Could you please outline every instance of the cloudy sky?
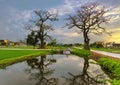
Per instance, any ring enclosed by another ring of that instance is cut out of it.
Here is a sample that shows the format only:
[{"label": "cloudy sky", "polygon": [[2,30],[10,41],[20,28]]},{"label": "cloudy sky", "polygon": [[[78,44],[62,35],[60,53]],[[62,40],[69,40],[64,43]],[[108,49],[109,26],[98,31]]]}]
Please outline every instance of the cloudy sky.
[{"label": "cloudy sky", "polygon": [[110,31],[113,32],[112,36],[104,35],[99,36],[91,35],[90,34],[91,42],[98,41],[103,41],[110,42],[108,41],[119,42],[120,44],[120,0],[0,0],[0,39],[10,39],[8,40],[16,41],[25,39],[28,32],[28,31],[24,29],[24,26],[34,15],[33,11],[37,9],[44,10],[52,10],[50,11],[58,10],[59,16],[59,21],[54,23],[53,26],[55,30],[52,32],[50,32],[50,35],[58,39],[56,40],[60,43],[83,43],[83,39],[82,34],[78,34],[77,29],[71,29],[63,28],[66,22],[64,19],[66,15],[70,15],[69,14],[74,12],[75,9],[86,3],[92,2],[96,2],[96,1],[106,6],[106,8],[110,9],[110,11],[106,14],[112,17],[111,18],[110,23],[106,24],[106,28]]}]

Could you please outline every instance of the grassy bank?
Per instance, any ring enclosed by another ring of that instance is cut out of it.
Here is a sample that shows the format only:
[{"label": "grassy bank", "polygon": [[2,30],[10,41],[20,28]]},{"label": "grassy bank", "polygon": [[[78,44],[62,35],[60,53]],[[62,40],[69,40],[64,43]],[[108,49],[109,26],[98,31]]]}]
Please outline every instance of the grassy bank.
[{"label": "grassy bank", "polygon": [[120,62],[109,58],[102,58],[98,61],[102,68],[109,74],[112,79],[111,81],[112,85],[120,85]]},{"label": "grassy bank", "polygon": [[91,56],[88,58],[91,58],[97,61],[98,63],[102,68],[111,78],[110,82],[111,82],[112,85],[120,85],[120,62],[119,61],[114,59],[115,58],[107,58],[106,56],[95,53],[91,52],[93,53],[91,53],[88,51],[81,49],[74,49],[73,48],[72,53],[81,57]]},{"label": "grassy bank", "polygon": [[0,50],[0,67],[8,66],[8,65],[16,63],[30,58],[33,57],[35,57],[41,55],[51,54],[53,51],[47,50]]},{"label": "grassy bank", "polygon": [[82,49],[73,48],[72,50],[72,54],[74,54],[81,57],[86,57],[90,56],[91,52],[90,54],[90,51],[89,51]]}]

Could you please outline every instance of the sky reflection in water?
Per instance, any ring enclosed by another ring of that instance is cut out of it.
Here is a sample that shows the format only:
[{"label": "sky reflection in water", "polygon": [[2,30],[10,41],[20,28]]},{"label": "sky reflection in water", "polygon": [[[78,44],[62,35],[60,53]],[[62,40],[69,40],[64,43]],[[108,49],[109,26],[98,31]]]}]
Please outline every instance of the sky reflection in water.
[{"label": "sky reflection in water", "polygon": [[[98,81],[98,80],[100,81],[106,79],[107,77],[100,68],[101,67],[95,64],[91,64],[87,61],[93,62],[95,61],[90,60],[87,58],[81,58],[74,55],[68,55],[70,56],[62,55],[48,55],[46,56],[41,56],[36,58],[30,59],[21,63],[18,63],[10,66],[5,69],[1,69],[0,72],[0,85],[64,85],[62,84],[67,85],[86,85],[91,84],[98,85]],[[102,77],[102,79],[98,78],[101,77]],[[102,85],[102,83],[99,84],[100,85]]]}]

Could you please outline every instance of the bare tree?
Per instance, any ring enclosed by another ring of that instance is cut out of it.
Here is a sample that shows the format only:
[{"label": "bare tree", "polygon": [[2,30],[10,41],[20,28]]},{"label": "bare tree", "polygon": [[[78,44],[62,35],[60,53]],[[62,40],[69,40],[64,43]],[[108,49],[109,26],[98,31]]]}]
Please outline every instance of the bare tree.
[{"label": "bare tree", "polygon": [[80,7],[82,8],[78,9],[74,15],[69,15],[67,19],[69,22],[65,25],[67,25],[69,29],[72,28],[76,27],[77,28],[80,30],[80,33],[83,33],[84,41],[84,49],[89,50],[90,50],[89,44],[90,40],[89,37],[89,33],[99,34],[103,34],[101,33],[106,32],[105,27],[104,29],[103,24],[107,22],[108,20],[108,19],[105,15],[106,11],[107,12],[104,7],[104,6],[101,5],[97,3],[91,3],[93,4],[88,4],[87,6],[87,4]]},{"label": "bare tree", "polygon": [[37,15],[38,19],[36,20],[32,20],[33,23],[26,26],[27,30],[28,28],[29,30],[37,33],[37,36],[40,42],[40,48],[44,48],[44,46],[45,40],[50,39],[50,35],[49,37],[48,32],[53,30],[52,26],[46,23],[51,22],[58,20],[57,17],[57,13],[55,14],[48,11],[37,10],[33,12]]}]

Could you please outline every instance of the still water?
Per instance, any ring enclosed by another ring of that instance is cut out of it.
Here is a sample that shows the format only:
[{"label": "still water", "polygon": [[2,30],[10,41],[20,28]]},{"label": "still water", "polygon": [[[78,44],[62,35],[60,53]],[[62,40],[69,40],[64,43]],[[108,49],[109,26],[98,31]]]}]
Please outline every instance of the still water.
[{"label": "still water", "polygon": [[40,56],[36,58],[33,58],[23,62],[19,63],[6,67],[6,69],[0,69],[0,85],[105,85],[103,81],[108,78],[106,74],[102,71],[99,65],[95,64],[94,65],[95,61],[91,60],[90,60],[87,58],[82,58],[74,55],[70,55],[66,56],[67,55],[63,55],[55,54],[57,55],[52,55]]}]

